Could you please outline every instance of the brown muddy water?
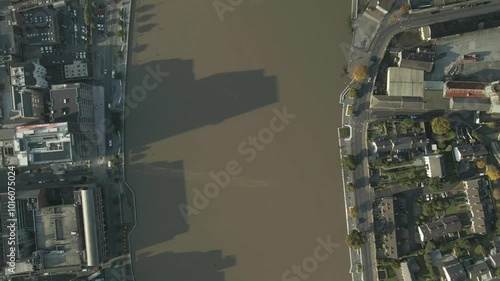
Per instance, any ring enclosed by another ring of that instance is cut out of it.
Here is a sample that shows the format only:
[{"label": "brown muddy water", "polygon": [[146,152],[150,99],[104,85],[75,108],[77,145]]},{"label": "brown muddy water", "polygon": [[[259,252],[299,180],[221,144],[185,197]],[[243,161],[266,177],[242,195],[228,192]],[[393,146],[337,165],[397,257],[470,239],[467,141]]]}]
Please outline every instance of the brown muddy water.
[{"label": "brown muddy water", "polygon": [[131,40],[127,91],[130,113],[126,121],[127,180],[136,193],[138,226],[132,236],[132,251],[136,278],[140,281],[211,281],[350,280],[348,252],[344,242],[346,230],[337,134],[336,129],[342,124],[338,96],[346,82],[338,77],[346,60],[340,46],[351,41],[345,23],[350,7],[350,1],[314,0],[219,0],[219,4],[231,3],[235,5],[219,17],[212,0],[140,0],[135,3]]}]

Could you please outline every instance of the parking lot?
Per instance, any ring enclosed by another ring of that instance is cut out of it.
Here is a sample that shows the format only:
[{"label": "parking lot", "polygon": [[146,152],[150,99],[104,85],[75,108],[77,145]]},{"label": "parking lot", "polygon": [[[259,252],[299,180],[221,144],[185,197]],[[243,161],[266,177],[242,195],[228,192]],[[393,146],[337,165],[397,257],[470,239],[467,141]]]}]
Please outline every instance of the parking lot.
[{"label": "parking lot", "polygon": [[[437,48],[437,54],[447,53],[444,57],[435,61],[434,71],[426,75],[425,80],[441,81],[445,75],[455,71],[455,75],[468,76],[476,80],[489,82],[499,80],[500,78],[500,46],[495,38],[500,36],[500,28],[489,29],[463,34],[459,36],[452,36],[436,40]],[[463,61],[462,56],[467,54],[477,54],[478,57],[476,61]],[[454,66],[457,71],[453,70]]]}]

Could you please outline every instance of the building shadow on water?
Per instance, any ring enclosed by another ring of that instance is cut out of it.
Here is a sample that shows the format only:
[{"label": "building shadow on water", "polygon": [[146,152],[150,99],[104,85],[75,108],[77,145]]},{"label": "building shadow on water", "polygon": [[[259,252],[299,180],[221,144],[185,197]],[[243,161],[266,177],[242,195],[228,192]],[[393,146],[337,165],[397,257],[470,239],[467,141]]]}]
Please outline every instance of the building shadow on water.
[{"label": "building shadow on water", "polygon": [[[134,248],[140,249],[161,243],[172,239],[176,236],[188,231],[189,227],[181,212],[179,210],[179,205],[186,204],[186,197],[184,171],[183,161],[179,161],[171,162],[164,161],[146,164],[137,164],[127,167],[127,172],[130,170],[129,178],[135,179],[129,182],[132,186],[140,190],[140,197],[136,202],[138,226],[132,235]],[[137,241],[134,237],[140,237]]]},{"label": "building shadow on water", "polygon": [[138,7],[134,7],[136,6],[134,2],[133,5],[133,6],[135,13],[143,13],[154,9],[155,7],[155,5],[153,4],[148,4],[142,5]]},{"label": "building shadow on water", "polygon": [[[128,149],[139,147],[202,127],[217,124],[229,118],[243,114],[278,101],[277,82],[275,77],[265,75],[263,70],[253,70],[214,74],[210,76],[196,79],[193,72],[193,60],[172,59],[155,61],[145,64],[131,65],[128,70],[126,107],[129,111],[128,117],[126,121],[128,128],[133,128],[133,132],[126,132]],[[164,77],[159,77],[155,73],[162,72]],[[131,134],[141,137],[127,137]],[[149,84],[145,84],[146,79]],[[151,89],[146,91],[142,89]]]},{"label": "building shadow on water", "polygon": [[[136,201],[137,221],[138,225],[131,234],[131,258],[134,269],[136,280],[164,281],[166,276],[173,280],[196,281],[225,281],[224,270],[236,265],[236,256],[223,256],[221,249],[204,252],[173,252],[168,246],[168,242],[177,236],[189,231],[189,220],[181,212],[179,206],[186,205],[185,176],[183,161],[168,162],[161,161],[146,164],[142,163],[131,165],[127,167],[129,178],[134,179],[128,182],[141,194]],[[142,152],[144,148],[139,148],[138,152]]]},{"label": "building shadow on water", "polygon": [[204,252],[166,253],[151,257],[137,257],[136,268],[135,272],[136,276],[136,280],[142,280],[159,281],[168,280],[199,281],[225,281],[224,270],[237,264],[235,256],[226,256],[225,258],[220,250],[214,250],[212,251]]},{"label": "building shadow on water", "polygon": [[156,25],[157,24],[148,23],[150,24],[145,24],[140,26],[135,30],[140,33],[144,33],[152,30]]}]

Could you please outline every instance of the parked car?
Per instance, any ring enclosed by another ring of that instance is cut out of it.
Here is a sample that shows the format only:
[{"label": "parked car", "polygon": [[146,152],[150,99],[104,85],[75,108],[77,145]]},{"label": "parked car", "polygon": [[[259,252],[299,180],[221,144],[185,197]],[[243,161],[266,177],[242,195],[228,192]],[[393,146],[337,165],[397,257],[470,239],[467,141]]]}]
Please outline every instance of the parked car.
[{"label": "parked car", "polygon": [[108,144],[111,148],[112,144],[112,142],[111,138],[108,142]]}]

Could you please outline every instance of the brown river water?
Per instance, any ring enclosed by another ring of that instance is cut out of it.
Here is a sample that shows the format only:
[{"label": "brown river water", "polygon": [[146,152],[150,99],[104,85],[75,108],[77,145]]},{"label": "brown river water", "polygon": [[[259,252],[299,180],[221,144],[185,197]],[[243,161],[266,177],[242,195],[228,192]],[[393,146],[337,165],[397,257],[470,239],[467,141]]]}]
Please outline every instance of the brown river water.
[{"label": "brown river water", "polygon": [[132,236],[132,253],[136,278],[140,281],[249,281],[350,280],[348,250],[344,242],[346,231],[337,131],[341,123],[341,109],[338,96],[345,86],[345,79],[338,78],[346,61],[340,44],[351,44],[345,21],[350,9],[350,1],[314,0],[219,0],[140,0],[135,3],[132,25],[127,92],[130,110],[126,122],[127,180],[136,193],[138,225]]}]

